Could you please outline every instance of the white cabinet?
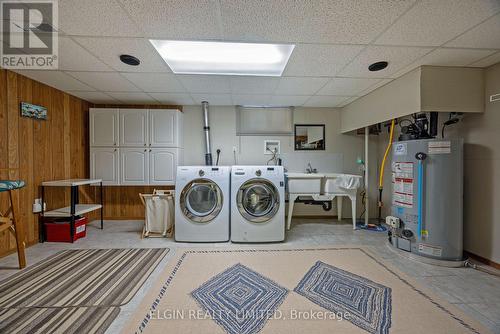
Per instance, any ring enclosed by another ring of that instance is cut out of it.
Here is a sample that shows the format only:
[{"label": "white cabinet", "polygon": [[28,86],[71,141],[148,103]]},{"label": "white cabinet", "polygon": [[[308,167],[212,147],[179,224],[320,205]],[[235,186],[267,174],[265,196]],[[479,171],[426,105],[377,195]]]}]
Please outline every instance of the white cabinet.
[{"label": "white cabinet", "polygon": [[90,147],[113,147],[117,146],[119,139],[119,113],[118,109],[98,108],[92,108],[89,113],[90,121],[89,119],[90,133]]},{"label": "white cabinet", "polygon": [[90,140],[91,148],[90,161],[91,178],[102,178],[104,185],[174,185],[177,166],[182,163],[182,114],[179,110],[169,109],[120,109],[90,108]]},{"label": "white cabinet", "polygon": [[119,176],[119,149],[115,148],[91,148],[90,153],[90,159],[91,163],[90,170],[90,179],[103,179],[103,185],[117,185],[120,183]]},{"label": "white cabinet", "polygon": [[145,147],[149,145],[148,130],[148,109],[121,109],[119,112],[119,145],[125,147]]},{"label": "white cabinet", "polygon": [[149,175],[150,177],[149,184],[175,184],[175,176],[177,167],[182,161],[182,150],[178,148],[152,148],[149,153],[150,169]]},{"label": "white cabinet", "polygon": [[149,142],[152,147],[182,147],[181,138],[181,130],[182,123],[181,121],[182,115],[178,110],[170,109],[151,109],[149,112]]},{"label": "white cabinet", "polygon": [[120,184],[125,185],[143,185],[148,184],[149,180],[149,154],[148,149],[140,148],[121,148],[120,151]]}]

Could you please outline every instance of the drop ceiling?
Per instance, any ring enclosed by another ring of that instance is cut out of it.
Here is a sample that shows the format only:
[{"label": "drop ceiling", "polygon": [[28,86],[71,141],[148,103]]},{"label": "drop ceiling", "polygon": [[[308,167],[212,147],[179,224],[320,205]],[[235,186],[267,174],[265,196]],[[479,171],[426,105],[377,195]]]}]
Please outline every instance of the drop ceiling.
[{"label": "drop ceiling", "polygon": [[[272,0],[268,1],[246,0],[59,0],[59,24],[56,28],[60,32],[59,71],[17,71],[20,73],[94,103],[149,103],[195,105],[206,99],[214,105],[285,105],[319,107],[339,107],[349,103],[420,65],[466,66],[487,67],[500,61],[500,0],[411,0],[389,1],[365,0],[296,0]],[[149,43],[149,38],[162,39],[239,41],[248,42],[291,43],[297,44],[282,77],[252,77],[189,75],[175,75]],[[117,57],[121,54],[131,54],[141,59],[141,65],[136,67],[124,65]],[[378,72],[368,72],[368,64],[384,59],[389,62],[388,69]]]}]

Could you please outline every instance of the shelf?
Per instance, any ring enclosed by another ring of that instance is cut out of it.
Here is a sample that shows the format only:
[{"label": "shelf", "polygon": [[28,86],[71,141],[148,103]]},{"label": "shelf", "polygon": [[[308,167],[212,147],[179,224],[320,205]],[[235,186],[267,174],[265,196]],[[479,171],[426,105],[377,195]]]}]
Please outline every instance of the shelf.
[{"label": "shelf", "polygon": [[[75,215],[80,215],[94,211],[102,208],[102,204],[77,204],[75,207]],[[69,206],[67,207],[61,208],[44,212],[43,215],[45,217],[71,217],[70,210],[71,212],[71,207]]]},{"label": "shelf", "polygon": [[85,185],[96,184],[102,182],[102,180],[100,179],[65,179],[67,180],[62,180],[48,181],[42,182],[42,186],[64,187],[81,186]]}]

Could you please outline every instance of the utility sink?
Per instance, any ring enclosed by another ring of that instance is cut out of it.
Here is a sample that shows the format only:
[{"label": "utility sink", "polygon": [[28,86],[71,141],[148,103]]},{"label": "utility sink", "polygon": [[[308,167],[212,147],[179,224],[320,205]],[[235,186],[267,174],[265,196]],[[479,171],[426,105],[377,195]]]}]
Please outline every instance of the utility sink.
[{"label": "utility sink", "polygon": [[362,177],[358,175],[345,174],[333,173],[325,173],[324,175],[325,179],[324,188],[325,193],[336,194],[341,193],[345,193],[346,190],[344,188],[340,187],[338,181],[337,183],[337,178],[342,177],[348,176],[354,179],[352,184],[354,189],[358,188],[361,184]]},{"label": "utility sink", "polygon": [[321,194],[322,190],[322,185],[324,174],[310,173],[286,173],[288,190],[288,193],[309,194]]}]

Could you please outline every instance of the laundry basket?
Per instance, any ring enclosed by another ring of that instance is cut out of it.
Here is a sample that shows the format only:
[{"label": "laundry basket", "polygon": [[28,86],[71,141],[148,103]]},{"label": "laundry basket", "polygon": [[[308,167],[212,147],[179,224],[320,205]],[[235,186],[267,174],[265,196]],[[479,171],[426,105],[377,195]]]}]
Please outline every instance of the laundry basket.
[{"label": "laundry basket", "polygon": [[154,190],[153,194],[139,194],[141,200],[145,207],[145,218],[142,237],[172,237],[174,232],[174,190]]}]

